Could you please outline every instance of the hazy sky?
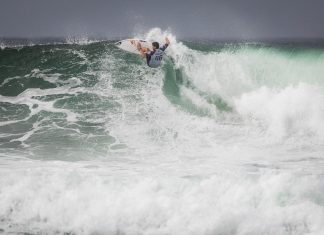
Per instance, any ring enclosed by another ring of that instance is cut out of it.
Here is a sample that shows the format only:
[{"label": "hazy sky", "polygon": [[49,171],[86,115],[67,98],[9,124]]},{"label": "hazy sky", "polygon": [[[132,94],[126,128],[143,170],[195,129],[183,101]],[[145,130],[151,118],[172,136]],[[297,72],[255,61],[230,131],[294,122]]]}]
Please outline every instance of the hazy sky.
[{"label": "hazy sky", "polygon": [[86,0],[1,0],[0,9],[0,37],[33,37],[56,36],[69,36],[82,35],[111,37],[109,38],[132,36],[134,32],[147,30],[153,27],[159,27],[163,29],[170,28],[173,34],[180,38],[242,39],[271,39],[294,38],[324,38],[324,0],[187,0],[162,0],[158,1],[152,0]]}]

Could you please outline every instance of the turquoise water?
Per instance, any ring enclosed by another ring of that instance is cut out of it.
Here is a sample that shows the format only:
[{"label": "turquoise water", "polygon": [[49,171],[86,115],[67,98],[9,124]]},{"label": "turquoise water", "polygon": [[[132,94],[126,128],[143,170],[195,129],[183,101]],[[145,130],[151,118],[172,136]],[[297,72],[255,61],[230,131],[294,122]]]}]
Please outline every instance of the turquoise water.
[{"label": "turquoise water", "polygon": [[[72,41],[37,43],[33,45],[8,45],[0,42],[0,231],[5,234],[27,233],[32,234],[254,234],[324,234],[324,181],[323,177],[324,129],[324,48],[311,46],[246,43],[189,42],[176,40],[174,35],[168,34],[172,41],[161,69],[149,69],[138,56],[119,50],[112,41],[93,41],[85,39]],[[167,33],[154,28],[143,38],[162,40]]]}]

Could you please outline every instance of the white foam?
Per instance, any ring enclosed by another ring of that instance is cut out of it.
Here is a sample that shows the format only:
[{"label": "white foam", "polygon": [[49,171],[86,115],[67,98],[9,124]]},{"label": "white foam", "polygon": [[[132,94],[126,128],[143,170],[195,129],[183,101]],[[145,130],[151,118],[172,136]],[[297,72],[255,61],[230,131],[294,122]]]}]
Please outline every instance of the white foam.
[{"label": "white foam", "polygon": [[62,113],[66,114],[67,121],[73,122],[77,121],[77,115],[73,112],[67,109],[59,108],[54,108],[54,104],[57,100],[51,101],[43,101],[34,98],[47,95],[62,94],[75,94],[83,90],[82,88],[70,88],[67,86],[65,87],[61,87],[49,89],[44,90],[36,88],[30,88],[19,94],[18,96],[14,97],[0,96],[2,102],[6,102],[14,104],[23,104],[28,106],[30,111],[29,115],[23,119],[6,121],[0,122],[0,126],[4,126],[6,125],[28,120],[29,118],[43,110],[43,111],[47,111],[57,113]]},{"label": "white foam", "polygon": [[79,36],[70,36],[66,38],[66,43],[69,44],[70,44],[87,45],[93,43],[98,42],[101,40],[89,39],[90,38],[86,35],[81,35]]},{"label": "white foam", "polygon": [[81,234],[116,234],[120,233],[131,234],[208,234],[212,233],[233,234],[318,234],[324,233],[324,211],[320,201],[324,190],[321,178],[316,176],[300,176],[288,173],[280,174],[247,175],[243,172],[220,172],[210,177],[179,177],[177,173],[170,171],[164,176],[159,168],[142,168],[142,173],[129,173],[128,177],[121,171],[115,171],[110,167],[99,166],[88,168],[81,167],[85,164],[64,164],[60,163],[38,164],[25,162],[25,167],[15,167],[14,171],[5,169],[1,171],[0,186],[0,216],[4,219],[0,223],[5,232],[13,231],[36,233],[71,232]]},{"label": "white foam", "polygon": [[0,44],[0,49],[2,50],[6,48],[6,46],[2,41]]},{"label": "white foam", "polygon": [[324,137],[324,126],[321,124],[324,119],[324,95],[322,89],[312,85],[300,84],[297,86],[292,86],[282,89],[270,89],[266,87],[263,87],[257,90],[243,94],[240,98],[236,99],[235,104],[236,109],[243,118],[249,122],[254,121],[262,125],[268,133],[276,138],[281,138],[293,135],[305,136],[310,137],[316,135],[322,138]]}]

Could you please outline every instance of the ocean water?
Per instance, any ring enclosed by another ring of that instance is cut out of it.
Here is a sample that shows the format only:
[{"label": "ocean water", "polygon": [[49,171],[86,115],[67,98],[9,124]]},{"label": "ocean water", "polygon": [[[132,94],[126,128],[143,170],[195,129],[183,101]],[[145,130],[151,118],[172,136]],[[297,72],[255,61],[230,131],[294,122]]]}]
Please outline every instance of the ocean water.
[{"label": "ocean water", "polygon": [[2,42],[0,52],[0,234],[56,234],[195,235],[199,234],[214,235],[320,235],[324,233],[324,47],[247,43],[186,42],[177,40],[175,35],[155,28],[137,37],[162,41],[167,34],[172,41],[161,69],[150,69],[138,56],[119,50],[112,41],[93,41],[85,39],[70,39],[65,42],[10,45]]}]

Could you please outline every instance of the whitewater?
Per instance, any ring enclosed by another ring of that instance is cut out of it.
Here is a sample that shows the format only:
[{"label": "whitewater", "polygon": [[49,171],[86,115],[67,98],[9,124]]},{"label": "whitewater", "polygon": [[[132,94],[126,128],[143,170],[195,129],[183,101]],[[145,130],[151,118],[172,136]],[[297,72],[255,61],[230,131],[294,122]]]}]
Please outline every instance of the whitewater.
[{"label": "whitewater", "polygon": [[324,233],[324,47],[307,45],[252,43],[221,43],[177,40],[176,35],[155,27],[144,34],[132,35],[150,41],[157,40],[162,42],[167,35],[171,41],[161,69],[151,69],[136,55],[119,50],[114,41],[78,39],[69,39],[64,42],[11,45],[1,42],[0,57],[0,234],[83,234],[168,235],[175,234],[195,235],[199,234],[214,235],[320,235]]}]

